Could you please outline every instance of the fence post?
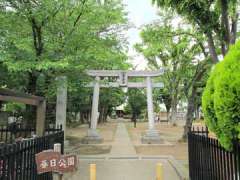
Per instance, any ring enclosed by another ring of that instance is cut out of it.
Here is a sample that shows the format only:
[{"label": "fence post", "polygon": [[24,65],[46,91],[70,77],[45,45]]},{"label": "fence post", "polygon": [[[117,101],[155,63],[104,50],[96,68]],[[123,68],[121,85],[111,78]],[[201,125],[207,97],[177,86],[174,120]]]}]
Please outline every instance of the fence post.
[{"label": "fence post", "polygon": [[96,164],[90,164],[90,180],[96,180]]},{"label": "fence post", "polygon": [[161,163],[158,163],[156,166],[156,180],[163,180],[163,167]]},{"label": "fence post", "polygon": [[[55,145],[54,143],[54,151],[56,152],[60,152],[61,154],[61,144],[60,143],[56,143]],[[62,180],[62,175],[58,173],[53,173],[53,180]]]}]

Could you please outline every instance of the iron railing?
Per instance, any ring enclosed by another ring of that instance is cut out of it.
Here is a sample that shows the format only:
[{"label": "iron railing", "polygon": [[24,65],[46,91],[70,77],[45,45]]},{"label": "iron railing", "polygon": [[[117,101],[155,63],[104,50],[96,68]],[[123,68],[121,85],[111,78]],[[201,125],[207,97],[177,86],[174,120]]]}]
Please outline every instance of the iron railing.
[{"label": "iron railing", "polygon": [[[30,138],[34,135],[36,134],[36,128],[31,127],[27,127],[19,125],[15,124],[17,125],[11,126],[0,126],[0,143],[14,143],[14,142],[22,140],[24,138]],[[51,126],[46,127],[45,131],[45,135],[54,133],[58,132],[62,130],[62,126],[60,125],[56,127],[49,127]]]},{"label": "iron railing", "polygon": [[232,151],[228,151],[223,148],[220,144],[218,140],[214,138],[209,138],[207,130],[197,128],[199,129],[191,130],[188,134],[188,139],[189,161],[189,175],[191,180],[240,180],[240,143],[238,142],[233,143],[233,147]]},{"label": "iron railing", "polygon": [[53,149],[53,145],[56,143],[61,143],[62,147],[62,154],[64,147],[64,131],[61,131],[50,134],[44,136],[25,140],[11,144],[4,144],[0,145],[0,180],[52,180],[52,173],[47,173],[40,175],[37,174],[36,166],[35,161],[35,154],[36,154],[44,150]]}]

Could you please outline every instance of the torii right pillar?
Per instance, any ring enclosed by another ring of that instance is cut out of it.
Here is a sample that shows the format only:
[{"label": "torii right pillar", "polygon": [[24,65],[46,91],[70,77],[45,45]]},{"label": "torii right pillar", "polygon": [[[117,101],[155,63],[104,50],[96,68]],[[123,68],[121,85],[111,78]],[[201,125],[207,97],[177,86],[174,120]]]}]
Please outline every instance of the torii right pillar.
[{"label": "torii right pillar", "polygon": [[155,129],[154,114],[153,103],[152,86],[152,81],[150,76],[146,77],[147,93],[147,99],[148,117],[148,129],[145,134],[142,138],[142,143],[145,144],[159,144],[163,143],[162,139],[161,139],[159,134],[157,130]]}]

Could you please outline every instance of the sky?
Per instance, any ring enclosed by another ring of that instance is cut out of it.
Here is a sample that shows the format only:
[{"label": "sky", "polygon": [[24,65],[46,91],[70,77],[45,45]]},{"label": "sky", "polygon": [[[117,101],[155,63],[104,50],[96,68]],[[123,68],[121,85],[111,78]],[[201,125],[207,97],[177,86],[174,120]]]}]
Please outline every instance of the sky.
[{"label": "sky", "polygon": [[130,28],[127,32],[127,35],[129,43],[129,50],[128,55],[131,57],[129,61],[132,63],[137,70],[142,70],[146,69],[147,64],[146,61],[143,56],[137,53],[134,48],[133,45],[139,42],[141,42],[140,33],[140,29],[142,25],[151,23],[153,21],[157,19],[158,19],[157,12],[157,8],[152,5],[151,0],[123,0],[123,2],[126,6],[126,10],[128,13],[129,22],[134,24],[134,28]]}]

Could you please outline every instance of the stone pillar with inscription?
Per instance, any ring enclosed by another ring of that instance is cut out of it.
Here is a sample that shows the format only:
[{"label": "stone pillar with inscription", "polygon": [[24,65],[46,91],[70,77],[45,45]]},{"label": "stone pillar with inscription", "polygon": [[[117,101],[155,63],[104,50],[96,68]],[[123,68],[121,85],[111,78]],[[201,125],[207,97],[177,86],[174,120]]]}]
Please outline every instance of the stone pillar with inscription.
[{"label": "stone pillar with inscription", "polygon": [[162,143],[158,132],[155,128],[154,115],[153,103],[152,90],[152,82],[151,77],[146,77],[147,96],[147,100],[148,118],[148,129],[145,134],[142,138],[142,143],[147,144],[157,144]]},{"label": "stone pillar with inscription", "polygon": [[89,129],[86,137],[84,137],[83,142],[83,143],[88,144],[97,144],[102,142],[103,140],[100,136],[98,132],[97,131],[97,126],[99,115],[98,109],[99,101],[100,83],[100,78],[97,76],[95,79],[94,85],[93,96],[92,105],[91,120],[90,129]]},{"label": "stone pillar with inscription", "polygon": [[[63,131],[66,132],[66,119],[67,103],[67,77],[65,76],[59,76],[61,77],[57,77],[57,95],[56,112],[56,126],[62,125]],[[67,133],[64,133],[64,140],[66,140],[65,138],[65,134]]]}]

